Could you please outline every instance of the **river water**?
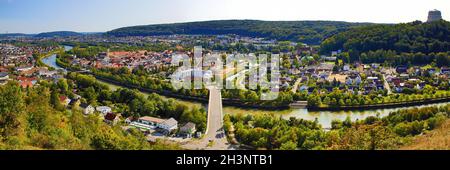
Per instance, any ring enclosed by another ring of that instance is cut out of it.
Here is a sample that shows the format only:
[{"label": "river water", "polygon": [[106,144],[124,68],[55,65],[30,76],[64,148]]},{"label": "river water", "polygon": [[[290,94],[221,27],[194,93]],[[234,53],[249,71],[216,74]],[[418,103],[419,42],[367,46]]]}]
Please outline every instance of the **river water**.
[{"label": "river water", "polygon": [[[254,109],[244,109],[233,107],[224,107],[223,109],[224,113],[231,114],[241,113],[258,114],[275,114],[287,119],[291,117],[313,121],[317,118],[318,122],[322,125],[323,128],[331,128],[331,122],[334,120],[339,120],[344,121],[348,116],[353,121],[357,120],[361,120],[371,116],[376,116],[383,117],[388,116],[389,113],[402,109],[412,108],[415,106],[410,106],[406,107],[393,108],[381,109],[375,109],[359,111],[358,110],[348,111],[310,111],[307,109],[289,109],[278,111],[273,111]],[[439,106],[443,106],[449,104],[450,102],[443,102],[445,103],[428,104],[415,107]]]},{"label": "river water", "polygon": [[[60,67],[56,64],[56,54],[52,54],[52,55],[46,58],[42,59],[43,63],[44,63],[48,66],[55,68],[56,70],[60,70],[67,71],[64,68]],[[71,50],[74,47],[68,46],[64,46],[64,50],[67,51]]]},{"label": "river water", "polygon": [[[401,109],[413,108],[414,106],[394,108],[365,110],[361,111],[357,110],[351,111],[310,111],[307,109],[299,109],[273,110],[249,109],[244,109],[235,107],[223,106],[223,114],[272,114],[280,116],[287,119],[291,117],[314,121],[316,118],[323,128],[331,128],[331,122],[334,120],[339,120],[344,121],[348,116],[353,121],[360,120],[364,119],[368,117],[373,116],[385,117],[391,112]],[[46,65],[59,69],[66,70],[56,65],[56,54],[55,54],[42,60]],[[203,105],[201,103],[177,99],[174,99],[189,106],[207,107]],[[122,87],[110,83],[98,80],[101,83],[105,84],[109,86],[111,90],[115,90]],[[445,103],[428,104],[415,107],[439,106],[443,106],[449,104],[450,102],[443,102]],[[64,46],[66,51],[73,49],[69,46]],[[148,96],[148,93],[141,92],[144,96]],[[166,99],[170,99],[167,96]]]}]

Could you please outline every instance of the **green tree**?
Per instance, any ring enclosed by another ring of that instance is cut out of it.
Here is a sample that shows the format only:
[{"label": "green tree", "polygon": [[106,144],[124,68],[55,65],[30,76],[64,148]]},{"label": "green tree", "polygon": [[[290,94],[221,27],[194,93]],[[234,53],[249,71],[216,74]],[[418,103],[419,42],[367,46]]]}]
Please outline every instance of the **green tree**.
[{"label": "green tree", "polygon": [[24,109],[24,103],[20,87],[15,83],[11,83],[11,82],[4,86],[0,86],[0,141],[7,140],[9,137],[17,135],[20,133],[21,125],[20,117]]}]

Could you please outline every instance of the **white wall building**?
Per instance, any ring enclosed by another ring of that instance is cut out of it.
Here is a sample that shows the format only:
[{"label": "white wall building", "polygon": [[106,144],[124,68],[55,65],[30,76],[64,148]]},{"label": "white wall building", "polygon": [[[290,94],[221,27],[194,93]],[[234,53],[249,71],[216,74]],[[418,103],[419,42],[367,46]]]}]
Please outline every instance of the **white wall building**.
[{"label": "white wall building", "polygon": [[110,107],[106,106],[98,106],[97,108],[96,106],[96,110],[102,114],[105,115],[108,113],[111,113],[112,111],[112,109]]}]

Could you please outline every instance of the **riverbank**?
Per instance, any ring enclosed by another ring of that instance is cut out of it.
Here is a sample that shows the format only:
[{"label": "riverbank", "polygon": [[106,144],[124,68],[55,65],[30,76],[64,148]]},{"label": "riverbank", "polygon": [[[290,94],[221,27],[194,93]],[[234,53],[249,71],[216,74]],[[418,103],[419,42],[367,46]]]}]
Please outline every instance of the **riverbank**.
[{"label": "riverbank", "polygon": [[[402,109],[395,111],[390,111],[385,118],[379,116],[357,120],[335,121],[332,128],[320,127],[317,121],[306,121],[303,119],[283,119],[277,116],[271,115],[257,115],[253,116],[233,115],[229,115],[224,118],[225,129],[228,135],[233,135],[243,147],[250,149],[282,149],[292,150],[296,149],[307,150],[336,150],[334,149],[357,150],[397,149],[403,146],[411,144],[412,137],[419,137],[438,128],[444,128],[438,130],[439,132],[432,135],[433,140],[423,139],[416,139],[419,141],[423,141],[421,145],[429,146],[436,142],[445,142],[448,135],[445,130],[448,130],[448,124],[444,124],[445,127],[439,126],[444,122],[449,120],[450,104],[446,104],[441,106],[432,106],[417,108]],[[273,131],[273,129],[282,129],[282,132],[278,131]],[[441,144],[442,149],[449,145]],[[277,140],[279,139],[289,139],[287,140]],[[301,129],[300,133],[297,132]]]},{"label": "riverbank", "polygon": [[61,50],[67,51],[72,49],[72,47],[70,46],[63,46],[63,48],[61,48],[45,56],[38,59],[37,61],[41,63],[45,66],[52,69],[60,70],[60,69],[66,72],[66,69],[62,67],[59,66],[56,61],[57,53]]},{"label": "riverbank", "polygon": [[36,61],[37,61],[37,65],[43,67],[48,67],[50,69],[56,69],[58,68],[54,68],[54,67],[47,64],[43,60],[47,58],[52,57],[52,55],[53,55],[57,56],[55,55],[63,49],[56,49],[58,50],[54,50],[49,52],[45,54],[38,54]]},{"label": "riverbank", "polygon": [[389,103],[372,105],[352,106],[329,107],[308,107],[309,110],[316,111],[341,111],[358,110],[379,109],[393,108],[404,107],[410,107],[423,105],[428,104],[442,103],[446,102],[450,102],[450,97],[446,97],[444,98],[440,98],[428,99],[411,101],[403,102],[393,102]]}]

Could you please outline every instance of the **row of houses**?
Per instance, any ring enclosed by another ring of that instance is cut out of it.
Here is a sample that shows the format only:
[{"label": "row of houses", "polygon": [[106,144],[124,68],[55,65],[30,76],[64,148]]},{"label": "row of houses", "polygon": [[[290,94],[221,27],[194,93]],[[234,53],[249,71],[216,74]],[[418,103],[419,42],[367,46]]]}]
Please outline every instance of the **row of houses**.
[{"label": "row of houses", "polygon": [[59,97],[59,99],[61,104],[66,107],[71,106],[78,104],[81,109],[83,114],[85,115],[89,115],[94,113],[97,111],[106,123],[110,124],[111,125],[116,125],[120,120],[120,114],[114,113],[113,112],[111,107],[105,106],[101,106],[95,107],[89,104],[85,103],[80,103],[81,96],[77,95],[76,95],[71,99],[68,97],[63,95]]},{"label": "row of houses", "polygon": [[[145,116],[137,119],[135,119],[132,117],[127,118],[123,121],[131,126],[142,130],[143,131],[156,131],[161,132],[166,135],[178,130],[178,131],[185,136],[190,137],[196,132],[195,124],[189,122],[180,128],[178,126],[178,121],[173,118],[165,119],[158,118],[154,117]],[[116,125],[120,121],[122,117],[120,113],[114,113],[112,108],[108,106],[99,106],[95,107],[89,104],[80,102],[81,96],[76,95],[72,98],[63,95],[59,97],[60,103],[66,107],[78,105],[84,115],[90,115],[95,113],[99,113],[99,116],[104,119],[102,120],[106,123],[110,125]]]},{"label": "row of houses", "polygon": [[39,53],[42,54],[47,53],[58,48],[58,46],[36,46],[32,45],[26,46],[20,46],[22,47],[12,45],[10,44],[0,44],[0,66],[19,67],[25,67],[35,65],[35,60],[33,56],[33,54]]},{"label": "row of houses", "polygon": [[[327,62],[329,63],[323,62],[322,63],[310,65],[305,67],[300,67],[297,75],[300,79],[300,85],[298,89],[300,91],[308,91],[308,93],[312,93],[314,90],[318,90],[321,93],[327,93],[333,91],[334,88],[338,88],[341,90],[346,90],[351,93],[366,94],[375,91],[385,89],[383,80],[382,82],[381,73],[377,70],[379,70],[380,66],[379,64],[363,64],[357,63],[353,65],[345,64],[341,66],[337,66],[333,63]],[[308,87],[309,81],[314,81],[314,87]]]},{"label": "row of houses", "polygon": [[171,51],[165,51],[160,53],[148,51],[137,51],[133,52],[121,51],[116,52],[100,52],[97,56],[93,56],[92,55],[93,59],[81,58],[77,58],[77,56],[72,56],[71,61],[71,65],[78,65],[84,68],[117,68],[126,67],[132,70],[141,66],[145,69],[149,71],[160,69],[164,67],[168,67],[171,63]]},{"label": "row of houses", "polygon": [[[422,79],[424,75],[425,76],[430,76],[436,78],[440,77],[447,80],[450,76],[450,68],[446,67],[436,68],[428,68],[424,69],[420,67],[416,66],[408,68],[407,66],[399,66],[395,68],[395,73],[393,72],[386,73],[386,80],[395,92],[401,93],[405,88],[413,89],[413,88],[421,90],[428,84]],[[429,85],[437,86],[439,85],[436,80]]]},{"label": "row of houses", "polygon": [[[397,66],[396,69],[397,74],[407,74],[415,76],[421,75],[425,73],[432,75],[450,75],[450,68],[448,67],[435,68],[431,68],[423,69],[418,66],[416,66],[409,68],[406,66]],[[436,71],[439,69],[441,71]]]},{"label": "row of houses", "polygon": [[[158,118],[147,116],[145,116],[137,119],[134,119],[131,117],[125,119],[125,123],[130,125],[143,131],[154,131],[156,130],[161,132],[164,134],[170,134],[178,129],[180,133],[190,138],[196,131],[195,124],[190,122],[181,127],[180,130],[178,127],[178,121],[173,118],[165,119]],[[111,125],[116,125],[120,120],[121,114],[113,113],[111,108],[107,106],[102,106],[94,107],[88,104],[83,103],[79,105],[82,109],[85,115],[93,114],[96,110],[103,117],[105,122]]]}]

